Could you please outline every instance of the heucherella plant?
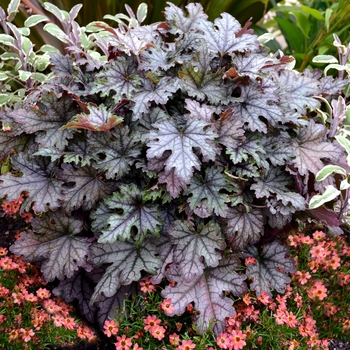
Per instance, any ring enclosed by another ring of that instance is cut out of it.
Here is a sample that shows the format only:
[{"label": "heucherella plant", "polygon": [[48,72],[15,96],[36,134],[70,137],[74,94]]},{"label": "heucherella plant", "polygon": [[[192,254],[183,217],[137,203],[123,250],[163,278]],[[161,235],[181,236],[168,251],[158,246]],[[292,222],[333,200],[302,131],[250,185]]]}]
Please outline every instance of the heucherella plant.
[{"label": "heucherella plant", "polygon": [[[121,23],[115,28],[103,22],[95,22],[80,30],[73,17],[55,10],[58,20],[72,25],[74,37],[58,36],[66,45],[66,54],[54,53],[50,55],[52,78],[35,89],[29,90],[21,103],[3,110],[0,117],[6,127],[0,133],[1,157],[9,160],[9,172],[1,176],[0,195],[9,202],[23,196],[20,212],[34,213],[30,231],[21,233],[21,238],[11,248],[12,252],[39,264],[46,281],[61,280],[54,293],[69,302],[77,298],[83,314],[91,321],[98,319],[100,326],[122,306],[127,294],[137,293],[140,280],[152,277],[152,284],[169,281],[161,295],[172,303],[170,316],[182,314],[191,301],[197,310],[196,329],[202,333],[212,326],[217,335],[224,330],[225,318],[235,314],[233,300],[227,294],[242,295],[249,288],[257,293],[276,291],[283,293],[295,266],[287,247],[274,238],[276,232],[284,233],[306,208],[310,179],[328,162],[336,162],[345,151],[327,135],[328,130],[315,111],[320,105],[317,95],[329,99],[341,92],[346,84],[341,78],[322,78],[318,72],[299,73],[289,68],[293,58],[268,52],[247,24],[243,27],[227,12],[211,23],[200,4],[190,3],[185,10],[169,3],[164,12],[165,21],[149,25]],[[89,32],[94,48],[81,44]],[[243,258],[252,257],[256,263],[244,268]]]}]

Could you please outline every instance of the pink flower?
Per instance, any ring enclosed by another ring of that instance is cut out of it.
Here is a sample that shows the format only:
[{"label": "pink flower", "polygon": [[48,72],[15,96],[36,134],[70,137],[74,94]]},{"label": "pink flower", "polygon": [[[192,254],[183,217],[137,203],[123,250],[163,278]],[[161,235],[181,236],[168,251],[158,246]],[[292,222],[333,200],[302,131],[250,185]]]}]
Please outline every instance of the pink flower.
[{"label": "pink flower", "polygon": [[174,334],[169,335],[169,343],[174,346],[178,346],[180,341],[180,339],[179,335],[176,334],[176,333],[172,333]]},{"label": "pink flower", "polygon": [[246,338],[246,335],[239,330],[233,330],[231,333],[230,337],[231,341],[231,347],[233,347],[233,350],[239,350],[243,348],[246,344],[247,343],[243,340]]},{"label": "pink flower", "polygon": [[175,308],[171,303],[172,299],[167,299],[163,300],[163,301],[160,306],[161,306],[162,310],[164,310],[165,314],[167,315],[171,315],[175,309]]},{"label": "pink flower", "polygon": [[22,339],[24,342],[27,342],[31,340],[31,338],[36,334],[30,329],[26,329],[20,328],[19,331],[21,333]]},{"label": "pink flower", "polygon": [[122,335],[117,337],[117,343],[115,343],[116,349],[117,350],[129,350],[131,345],[132,345],[132,341],[131,338],[127,338],[126,335]]},{"label": "pink flower", "polygon": [[290,327],[293,328],[297,326],[298,322],[295,315],[291,312],[287,312],[286,315],[285,320],[285,324]]},{"label": "pink flower", "polygon": [[139,283],[141,287],[141,291],[145,293],[150,292],[152,292],[156,290],[156,288],[151,282],[151,278],[148,278],[147,280],[143,282],[142,280],[140,283]]},{"label": "pink flower", "polygon": [[119,329],[118,328],[118,323],[113,320],[106,320],[104,324],[104,334],[108,336],[106,337],[112,337],[110,336],[115,335],[117,334]]},{"label": "pink flower", "polygon": [[217,345],[220,347],[218,348],[227,349],[230,347],[231,341],[229,335],[226,333],[220,333],[220,334],[216,339]]},{"label": "pink flower", "polygon": [[153,327],[154,327],[160,324],[161,320],[157,318],[157,317],[153,315],[154,316],[147,316],[147,317],[144,321],[144,322],[146,326],[144,328],[145,330],[149,330]]},{"label": "pink flower", "polygon": [[41,299],[48,299],[51,295],[50,291],[45,288],[40,288],[36,291],[36,295]]},{"label": "pink flower", "polygon": [[320,241],[326,237],[326,234],[324,232],[320,231],[315,231],[313,234],[313,238],[317,240],[318,241]]},{"label": "pink flower", "polygon": [[181,346],[177,347],[176,350],[188,350],[195,349],[196,347],[196,345],[190,340],[183,340]]},{"label": "pink flower", "polygon": [[294,275],[299,283],[303,285],[307,283],[308,279],[312,278],[308,271],[296,271]]},{"label": "pink flower", "polygon": [[322,300],[327,297],[327,288],[323,285],[321,281],[317,281],[307,290],[308,295],[311,299],[315,299],[316,297],[321,300]]},{"label": "pink flower", "polygon": [[162,340],[165,336],[165,331],[166,331],[164,327],[162,326],[157,325],[149,329],[149,331],[155,339]]}]

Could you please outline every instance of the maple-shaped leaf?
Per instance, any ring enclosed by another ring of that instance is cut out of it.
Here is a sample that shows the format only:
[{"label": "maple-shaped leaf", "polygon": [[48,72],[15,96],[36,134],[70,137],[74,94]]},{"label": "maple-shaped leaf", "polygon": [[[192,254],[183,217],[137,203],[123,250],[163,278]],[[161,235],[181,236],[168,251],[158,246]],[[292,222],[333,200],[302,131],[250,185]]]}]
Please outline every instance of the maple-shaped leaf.
[{"label": "maple-shaped leaf", "polygon": [[80,270],[71,277],[63,280],[59,282],[58,286],[53,289],[53,294],[68,303],[72,303],[76,299],[78,302],[79,310],[86,318],[89,322],[94,323],[96,319],[97,305],[90,305],[89,302],[94,290],[93,285],[86,276],[86,272],[84,270]]},{"label": "maple-shaped leaf", "polygon": [[275,78],[279,85],[278,95],[280,99],[280,105],[287,111],[294,110],[302,114],[306,114],[306,108],[315,109],[320,106],[320,102],[313,97],[320,93],[320,86],[318,80],[306,76],[298,73],[295,71],[286,69],[281,71],[279,75],[275,74]]},{"label": "maple-shaped leaf", "polygon": [[259,49],[260,44],[256,35],[247,34],[245,33],[241,35],[239,33],[242,28],[239,22],[234,17],[229,14],[224,12],[222,13],[220,18],[215,19],[214,23],[206,20],[200,20],[199,24],[199,28],[203,32],[202,37],[207,42],[209,50],[216,54],[218,53],[223,57],[226,53],[243,52],[249,51],[253,52]]},{"label": "maple-shaped leaf", "polygon": [[343,154],[343,151],[333,143],[327,142],[327,136],[328,130],[323,124],[317,124],[312,120],[310,120],[309,124],[305,127],[298,129],[296,138],[292,142],[290,146],[295,156],[295,158],[291,161],[298,169],[299,175],[306,175],[309,171],[315,174],[324,167],[323,159],[327,159],[334,162],[338,161]]},{"label": "maple-shaped leaf", "polygon": [[217,135],[212,129],[207,127],[208,124],[200,120],[192,119],[187,121],[185,125],[180,127],[172,120],[162,122],[153,125],[157,130],[152,130],[148,136],[150,140],[147,145],[149,148],[147,151],[147,159],[161,157],[163,153],[170,150],[172,152],[165,163],[165,169],[168,173],[174,167],[174,174],[185,183],[189,183],[193,174],[193,168],[199,170],[201,164],[197,156],[194,152],[193,148],[198,148],[204,156],[211,160],[215,160],[216,148],[214,141]]},{"label": "maple-shaped leaf", "polygon": [[153,129],[153,124],[162,122],[168,119],[170,119],[170,117],[164,110],[159,107],[153,107],[155,108],[151,108],[150,112],[146,114],[144,114],[142,118],[138,120],[139,123],[141,127],[141,131],[140,132],[142,141],[146,140],[148,132]]},{"label": "maple-shaped leaf", "polygon": [[255,209],[248,211],[245,210],[245,207],[241,205],[233,208],[230,208],[225,219],[222,220],[225,225],[223,227],[223,231],[229,241],[231,247],[236,251],[242,250],[249,243],[253,244],[259,241],[264,232],[265,219],[263,214],[261,210]]},{"label": "maple-shaped leaf", "polygon": [[88,133],[89,147],[89,152],[95,159],[94,167],[99,170],[105,172],[106,178],[109,179],[119,179],[129,172],[130,167],[135,161],[140,154],[141,150],[141,146],[134,134],[130,134],[129,128],[121,126],[116,128],[108,133]]},{"label": "maple-shaped leaf", "polygon": [[84,166],[92,164],[93,157],[90,152],[88,143],[86,137],[78,134],[74,136],[74,138],[70,141],[68,146],[63,154],[63,163],[74,163],[78,165]]},{"label": "maple-shaped leaf", "polygon": [[182,280],[177,281],[176,287],[167,286],[161,293],[162,297],[173,300],[171,303],[174,307],[174,311],[168,316],[177,315],[182,315],[186,309],[187,305],[192,302],[195,302],[195,307],[200,313],[196,321],[199,333],[204,333],[210,326],[214,321],[215,324],[213,329],[216,335],[225,330],[225,318],[235,315],[235,310],[232,305],[233,303],[232,299],[225,296],[224,292],[231,292],[238,297],[247,291],[247,287],[244,281],[247,276],[239,274],[234,271],[239,269],[241,265],[238,259],[231,255],[227,258],[221,260],[219,266],[214,268],[206,268],[203,274],[195,277],[192,281],[187,282]]},{"label": "maple-shaped leaf", "polygon": [[69,55],[63,55],[60,53],[51,53],[50,56],[50,62],[52,66],[51,68],[55,75],[60,76],[72,76],[75,71],[78,68],[73,66],[73,58]]},{"label": "maple-shaped leaf", "polygon": [[105,297],[110,297],[114,295],[122,285],[128,285],[134,281],[138,281],[141,277],[141,271],[145,271],[154,275],[161,265],[161,261],[156,256],[157,252],[155,246],[146,240],[140,247],[136,248],[133,243],[117,241],[111,244],[106,244],[96,243],[91,246],[91,261],[94,266],[100,266],[104,264],[111,264],[106,270],[104,275],[99,282],[96,287],[90,303],[92,304],[96,301],[99,300],[103,293]]},{"label": "maple-shaped leaf", "polygon": [[245,132],[243,128],[244,124],[241,119],[238,115],[234,115],[234,110],[231,108],[221,113],[220,114],[220,118],[215,122],[215,126],[217,130],[218,136],[219,134],[218,141],[219,143],[229,148],[234,149],[241,145],[245,138],[243,136]]},{"label": "maple-shaped leaf", "polygon": [[261,139],[261,145],[265,151],[264,157],[268,158],[272,164],[272,165],[277,166],[285,165],[288,161],[292,159],[294,155],[290,147],[291,139],[288,133],[284,132],[280,132],[279,134],[273,135],[268,134]]},{"label": "maple-shaped leaf", "polygon": [[136,63],[119,56],[117,59],[109,63],[104,70],[96,74],[94,84],[92,90],[93,93],[99,93],[103,96],[108,96],[112,95],[115,103],[121,102],[122,98],[131,99],[134,94],[139,88],[141,85],[141,78],[137,71],[137,67]]},{"label": "maple-shaped leaf", "polygon": [[66,216],[60,211],[56,211],[47,216],[33,219],[32,224],[33,230],[41,234],[37,236],[34,232],[21,233],[21,239],[16,241],[10,248],[11,252],[17,255],[23,255],[24,260],[32,262],[41,261],[41,270],[46,281],[52,281],[56,278],[61,280],[72,277],[79,266],[88,269],[92,267],[86,262],[89,255],[89,248],[90,244],[85,237],[80,237],[76,236],[82,229],[82,221]]},{"label": "maple-shaped leaf", "polygon": [[[241,117],[243,122],[248,124],[248,128],[252,131],[258,130],[260,132],[267,133],[268,126],[266,122],[273,126],[277,126],[277,124],[283,120],[283,114],[281,108],[275,103],[277,99],[275,95],[264,90],[263,91],[252,84],[247,86],[241,85],[241,96],[242,102],[233,104],[232,107],[235,111],[235,114]],[[266,121],[262,121],[261,117],[263,117]]]},{"label": "maple-shaped leaf", "polygon": [[160,212],[157,206],[144,203],[141,192],[136,185],[125,185],[119,187],[119,192],[114,192],[112,196],[105,199],[105,204],[111,209],[115,209],[115,212],[107,217],[105,227],[102,231],[102,235],[99,237],[98,242],[103,243],[114,243],[117,239],[122,240],[126,240],[131,238],[132,233],[132,229],[136,229],[137,234],[134,238],[138,241],[142,241],[148,232],[154,235],[158,234],[160,230],[161,222]]},{"label": "maple-shaped leaf", "polygon": [[203,227],[196,229],[188,222],[177,220],[173,224],[168,230],[172,243],[176,245],[173,252],[174,262],[177,263],[178,270],[184,281],[188,282],[192,280],[196,277],[203,274],[204,266],[209,266],[214,267],[218,266],[221,256],[221,252],[218,250],[223,250],[226,246],[224,239],[221,236],[220,226],[212,222],[209,223]]},{"label": "maple-shaped leaf", "polygon": [[297,193],[291,191],[287,186],[293,184],[292,176],[280,168],[271,167],[259,178],[254,179],[255,183],[252,184],[250,188],[255,191],[255,195],[258,199],[264,197],[269,198],[272,194],[276,194],[276,199],[281,201],[283,205],[287,205],[290,203],[299,210],[305,209],[305,201],[304,197]]},{"label": "maple-shaped leaf", "polygon": [[22,152],[24,149],[26,142],[28,142],[30,138],[30,135],[23,134],[17,135],[18,134],[14,131],[10,131],[12,130],[5,131],[0,129],[0,159],[5,159],[14,151],[12,150],[16,150],[16,152]]},{"label": "maple-shaped leaf", "polygon": [[182,9],[169,2],[168,1],[168,6],[165,8],[164,15],[167,21],[170,26],[170,33],[175,34],[184,34],[193,31],[197,30],[200,19],[207,19],[208,17],[204,12],[201,4],[197,3],[191,3],[186,6],[188,17]]},{"label": "maple-shaped leaf", "polygon": [[264,155],[267,153],[261,143],[261,137],[254,134],[249,134],[239,145],[239,147],[233,148],[227,148],[226,153],[230,155],[230,159],[232,160],[233,164],[237,164],[241,163],[250,159],[254,159],[254,162],[257,162],[258,165],[262,165],[260,163],[264,157]]},{"label": "maple-shaped leaf", "polygon": [[231,100],[230,92],[226,85],[222,85],[222,74],[220,70],[213,73],[210,66],[211,60],[205,43],[200,43],[195,54],[196,59],[189,63],[184,63],[181,70],[178,74],[180,78],[178,83],[184,93],[186,93],[190,96],[202,101],[207,98],[211,104],[222,104]]},{"label": "maple-shaped leaf", "polygon": [[209,123],[212,121],[213,117],[213,113],[215,112],[215,108],[206,104],[202,104],[202,105],[198,102],[194,100],[190,99],[185,99],[185,108],[190,112],[189,115],[185,115],[185,118],[188,119],[193,118],[197,118],[204,121]]},{"label": "maple-shaped leaf", "polygon": [[123,118],[115,115],[110,111],[103,105],[97,107],[92,104],[88,105],[89,114],[84,113],[76,115],[73,120],[70,121],[66,124],[60,128],[60,130],[71,129],[84,129],[94,131],[102,131],[106,132],[113,128],[117,125],[123,122]]},{"label": "maple-shaped leaf", "polygon": [[14,168],[23,174],[20,176],[15,176],[9,173],[5,175],[0,176],[1,185],[0,188],[0,198],[7,196],[7,200],[11,201],[18,198],[22,192],[27,192],[28,194],[21,206],[21,211],[29,211],[32,207],[36,213],[41,213],[47,211],[50,206],[50,210],[55,210],[61,206],[61,201],[64,199],[62,186],[63,182],[56,179],[54,175],[55,165],[46,158],[40,157],[33,157],[29,161],[25,153],[19,153],[11,157],[11,163]]},{"label": "maple-shaped leaf", "polygon": [[128,316],[128,312],[129,310],[125,308],[126,304],[125,300],[130,298],[134,294],[138,291],[136,283],[132,283],[128,285],[122,286],[118,289],[117,293],[112,296],[113,297],[100,296],[99,300],[94,303],[98,309],[97,315],[97,319],[100,329],[102,330],[104,326],[106,320],[110,320],[116,317],[116,315],[123,313],[123,316]]},{"label": "maple-shaped leaf", "polygon": [[227,184],[225,180],[225,176],[219,167],[211,167],[206,169],[204,177],[198,174],[193,177],[189,186],[183,195],[189,195],[188,202],[191,209],[197,215],[202,218],[208,217],[214,213],[219,216],[226,217],[226,213],[228,208],[226,203],[229,202],[228,195],[224,193],[219,192],[227,188]]},{"label": "maple-shaped leaf", "polygon": [[[166,170],[163,171],[158,174],[158,180],[160,184],[164,183],[166,184],[166,188],[169,194],[174,198],[176,198],[182,191],[186,190],[187,186],[187,183],[176,175],[176,169],[171,167],[170,171]],[[157,158],[152,158],[151,161],[155,159]],[[163,166],[164,164],[166,162],[163,162]],[[167,155],[166,160],[168,157]]]},{"label": "maple-shaped leaf", "polygon": [[287,273],[294,273],[296,270],[295,261],[289,256],[289,249],[277,241],[265,244],[260,253],[256,246],[249,245],[245,248],[244,253],[245,257],[251,256],[254,257],[257,262],[256,264],[249,264],[247,268],[246,275],[253,278],[250,288],[255,291],[257,295],[261,295],[263,291],[267,292],[272,297],[271,291],[275,290],[279,293],[284,294],[286,286],[291,280]]},{"label": "maple-shaped leaf", "polygon": [[110,44],[114,46],[121,51],[126,53],[129,57],[131,53],[138,56],[142,51],[150,46],[150,44],[144,38],[140,38],[133,30],[134,29],[129,27],[127,31],[117,30],[115,36],[110,37]]},{"label": "maple-shaped leaf", "polygon": [[69,212],[80,207],[84,210],[91,210],[99,200],[111,194],[111,193],[115,187],[108,183],[104,182],[100,179],[100,175],[93,167],[89,166],[76,168],[69,164],[61,164],[62,170],[56,172],[59,179],[66,182],[67,186],[64,187],[65,198],[62,207]]},{"label": "maple-shaped leaf", "polygon": [[161,48],[157,47],[151,47],[141,52],[140,57],[141,62],[138,67],[140,71],[141,70],[145,71],[150,70],[155,72],[161,69],[165,71],[169,69],[175,65],[177,57],[172,55],[175,54],[171,51],[165,50]]},{"label": "maple-shaped leaf", "polygon": [[133,112],[133,120],[137,120],[141,117],[142,113],[147,113],[150,107],[152,101],[154,101],[156,104],[165,105],[170,97],[177,91],[179,87],[177,79],[169,77],[163,77],[157,82],[153,82],[149,79],[143,79],[143,85],[141,90],[136,92],[132,100],[134,104],[131,108]]},{"label": "maple-shaped leaf", "polygon": [[114,211],[107,206],[104,202],[105,201],[100,201],[97,207],[90,213],[90,217],[92,221],[91,226],[92,230],[94,233],[98,233],[102,231],[106,226],[106,223],[109,218],[114,212]]},{"label": "maple-shaped leaf", "polygon": [[25,132],[29,134],[36,133],[36,140],[40,145],[42,147],[55,147],[60,150],[63,150],[68,143],[68,139],[73,138],[73,130],[60,130],[60,128],[72,119],[77,114],[78,110],[69,95],[64,95],[60,98],[53,92],[43,92],[43,95],[39,102],[35,105],[24,107],[26,108],[17,109],[10,113],[14,120],[19,123]]}]

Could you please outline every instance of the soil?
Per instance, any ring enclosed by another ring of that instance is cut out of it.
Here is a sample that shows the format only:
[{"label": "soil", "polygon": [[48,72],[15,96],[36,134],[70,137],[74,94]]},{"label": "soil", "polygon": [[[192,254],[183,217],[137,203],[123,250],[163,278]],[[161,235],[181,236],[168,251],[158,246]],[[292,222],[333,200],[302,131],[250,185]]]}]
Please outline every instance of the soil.
[{"label": "soil", "polygon": [[[18,230],[22,230],[25,226],[25,222],[20,220],[14,220],[7,216],[2,216],[4,217],[0,217],[0,247],[4,247],[8,249],[15,241],[15,235]],[[99,334],[100,338],[97,342],[92,343],[88,343],[84,342],[71,346],[53,345],[48,346],[48,349],[53,350],[114,350],[115,346],[113,342],[102,333],[98,331],[97,325],[90,325],[95,329],[97,334]],[[350,350],[350,341],[336,340],[331,340],[330,343],[329,350]],[[84,315],[79,315],[80,319],[84,319]],[[52,285],[52,289],[56,286]]]}]

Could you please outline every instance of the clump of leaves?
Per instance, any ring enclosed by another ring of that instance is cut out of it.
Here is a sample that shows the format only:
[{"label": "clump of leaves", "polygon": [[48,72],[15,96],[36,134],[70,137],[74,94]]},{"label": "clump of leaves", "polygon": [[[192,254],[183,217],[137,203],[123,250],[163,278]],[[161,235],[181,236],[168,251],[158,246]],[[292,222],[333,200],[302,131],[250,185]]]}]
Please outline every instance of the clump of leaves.
[{"label": "clump of leaves", "polygon": [[[226,294],[243,295],[249,288],[259,294],[274,290],[283,293],[295,266],[286,246],[273,238],[276,232],[283,233],[306,208],[314,176],[328,161],[336,162],[344,153],[342,148],[326,136],[329,131],[313,111],[321,105],[316,97],[337,94],[345,85],[344,81],[321,78],[318,72],[297,73],[290,68],[291,57],[268,54],[247,24],[243,28],[231,15],[224,13],[212,23],[199,4],[191,3],[183,10],[168,2],[164,21],[145,26],[138,25],[113,28],[102,22],[93,23],[81,31],[73,16],[55,10],[58,20],[64,21],[67,33],[58,37],[65,41],[67,54],[53,53],[50,59],[54,77],[39,87],[29,91],[22,103],[1,112],[1,120],[6,126],[0,133],[1,157],[10,159],[11,171],[1,176],[0,196],[9,201],[24,195],[20,210],[37,213],[32,222],[32,231],[25,233],[11,248],[12,252],[39,264],[47,281],[61,280],[54,292],[67,301],[78,300],[83,314],[91,321],[98,319],[101,326],[123,304],[126,294],[137,292],[138,281],[151,275],[154,284],[166,279],[171,282],[162,292],[163,297],[172,300],[173,314],[181,315],[192,301],[199,312],[196,328],[202,333],[212,325],[216,334],[224,330],[225,318],[234,315],[233,301]],[[95,50],[100,50],[100,56],[92,54],[81,42],[88,29],[94,33]],[[243,273],[241,259],[250,255],[258,261]],[[70,38],[69,28],[74,28],[74,38]]]}]

